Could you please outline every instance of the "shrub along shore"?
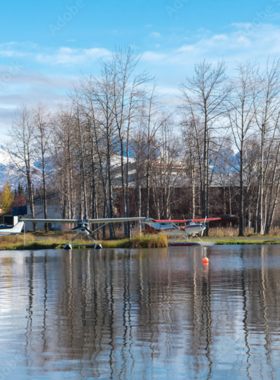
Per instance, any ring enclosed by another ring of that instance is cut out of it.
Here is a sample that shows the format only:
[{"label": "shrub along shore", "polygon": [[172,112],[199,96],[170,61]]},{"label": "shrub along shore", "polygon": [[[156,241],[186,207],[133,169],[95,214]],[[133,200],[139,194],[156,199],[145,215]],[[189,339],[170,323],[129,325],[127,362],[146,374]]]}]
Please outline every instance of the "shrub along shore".
[{"label": "shrub along shore", "polygon": [[[27,232],[25,238],[25,245],[23,235],[0,236],[0,250],[29,250],[52,249],[60,249],[74,237],[70,234],[56,233],[48,232],[50,233],[39,232],[35,233]],[[122,239],[99,241],[98,242],[102,244],[103,248],[164,248],[168,246],[168,242],[166,236],[162,234],[158,235],[138,235],[129,239]],[[242,238],[238,237],[212,237],[204,237],[203,240],[211,241],[215,241],[217,245],[232,245],[265,244],[280,244],[280,238],[273,236],[251,236]],[[75,239],[73,246],[73,249],[89,248],[93,247],[93,242],[86,238]]]}]

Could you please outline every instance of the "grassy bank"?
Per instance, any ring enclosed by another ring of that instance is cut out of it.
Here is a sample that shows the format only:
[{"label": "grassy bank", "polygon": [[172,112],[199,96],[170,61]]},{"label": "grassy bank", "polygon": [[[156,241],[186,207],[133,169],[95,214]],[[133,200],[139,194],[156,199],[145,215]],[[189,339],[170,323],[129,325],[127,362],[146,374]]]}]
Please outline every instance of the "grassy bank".
[{"label": "grassy bank", "polygon": [[[23,235],[5,236],[0,237],[0,250],[27,250],[50,249],[62,249],[73,237],[73,235],[66,234],[40,233],[27,233],[25,239],[25,245],[24,243],[24,239]],[[103,248],[163,248],[168,246],[166,235],[161,234],[149,236],[140,235],[133,237],[130,239],[125,239],[109,241],[98,241],[102,244]],[[75,240],[72,246],[76,249],[79,248],[83,248],[92,247],[94,243],[87,239],[81,238]]]},{"label": "grassy bank", "polygon": [[[74,236],[70,234],[37,232],[39,233],[27,233],[24,246],[24,235],[0,236],[0,250],[28,250],[51,249],[62,249]],[[139,235],[135,236],[130,239],[123,239],[99,241],[102,244],[103,248],[163,248],[168,246],[168,242],[166,236],[162,234],[158,235]],[[250,244],[254,245],[258,244],[280,244],[280,239],[276,240],[275,236],[263,237],[246,237],[242,238],[234,237],[215,237],[204,237],[203,240],[210,241],[215,241],[217,245],[246,245]],[[86,248],[93,247],[93,242],[85,238],[79,238],[74,241],[73,248]]]}]

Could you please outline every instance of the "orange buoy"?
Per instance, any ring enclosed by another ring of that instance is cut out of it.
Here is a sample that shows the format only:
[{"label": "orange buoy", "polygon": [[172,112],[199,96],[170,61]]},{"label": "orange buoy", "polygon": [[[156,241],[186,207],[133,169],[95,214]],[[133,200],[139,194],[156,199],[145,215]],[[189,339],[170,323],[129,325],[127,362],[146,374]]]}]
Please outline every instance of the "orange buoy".
[{"label": "orange buoy", "polygon": [[204,265],[205,264],[208,264],[209,263],[209,259],[206,257],[204,257],[202,261]]}]

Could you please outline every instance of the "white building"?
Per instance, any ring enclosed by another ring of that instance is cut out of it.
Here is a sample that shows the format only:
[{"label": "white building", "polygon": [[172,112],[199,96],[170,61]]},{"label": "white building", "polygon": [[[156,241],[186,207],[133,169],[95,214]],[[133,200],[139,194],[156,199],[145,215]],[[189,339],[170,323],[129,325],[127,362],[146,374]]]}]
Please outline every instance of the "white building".
[{"label": "white building", "polygon": [[[60,202],[58,195],[54,195],[48,196],[47,201],[47,213],[48,219],[62,219],[62,215],[61,211]],[[39,219],[44,219],[44,203],[43,199],[39,198],[38,198],[34,200],[35,210],[35,217]],[[53,231],[60,231],[61,229],[61,225],[59,224],[50,223],[49,225],[49,229]],[[33,230],[33,223],[31,222],[27,222],[26,225],[26,231],[31,230]],[[31,214],[30,205],[27,205],[27,218],[31,218]],[[44,228],[44,223],[38,223],[37,226],[38,226],[38,230],[43,230]]]}]

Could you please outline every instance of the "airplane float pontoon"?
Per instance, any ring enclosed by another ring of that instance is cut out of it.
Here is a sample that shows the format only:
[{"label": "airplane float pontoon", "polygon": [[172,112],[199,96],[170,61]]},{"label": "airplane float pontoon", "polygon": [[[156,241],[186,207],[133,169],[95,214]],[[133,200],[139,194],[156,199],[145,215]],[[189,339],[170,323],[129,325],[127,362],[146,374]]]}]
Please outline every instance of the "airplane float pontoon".
[{"label": "airplane float pontoon", "polygon": [[[64,226],[63,227],[69,231],[76,232],[76,236],[72,239],[70,243],[65,245],[63,249],[72,249],[72,244],[74,240],[78,237],[87,237],[91,239],[95,243],[94,248],[97,249],[102,249],[102,245],[96,242],[93,237],[93,233],[102,228],[109,223],[114,223],[119,222],[117,223],[132,221],[138,221],[145,220],[145,217],[139,217],[117,218],[87,219],[86,216],[82,219],[30,219],[22,218],[21,220],[22,222],[43,223],[54,223],[63,224],[74,223],[77,225],[70,230]],[[93,231],[90,230],[88,225],[93,223],[103,223],[102,225]]]},{"label": "airplane float pontoon", "polygon": [[193,246],[197,245],[202,246],[211,246],[217,244],[214,242],[204,241],[200,240],[199,242],[189,241],[189,235],[198,237],[198,235],[200,232],[202,237],[206,227],[206,222],[215,221],[221,220],[221,218],[207,218],[203,219],[177,220],[164,220],[146,219],[145,223],[148,225],[148,230],[159,233],[164,233],[168,238],[173,237],[173,241],[168,240],[168,246]]}]

